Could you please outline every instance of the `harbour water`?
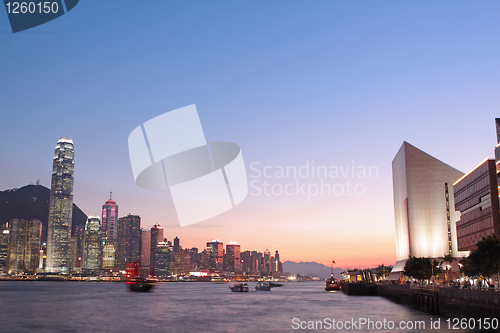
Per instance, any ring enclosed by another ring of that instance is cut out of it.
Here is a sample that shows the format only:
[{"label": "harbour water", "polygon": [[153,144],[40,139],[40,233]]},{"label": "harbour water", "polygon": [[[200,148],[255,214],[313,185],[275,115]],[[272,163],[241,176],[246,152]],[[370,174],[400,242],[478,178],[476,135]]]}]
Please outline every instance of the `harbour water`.
[{"label": "harbour water", "polygon": [[[84,282],[22,282],[6,281],[0,283],[0,332],[236,332],[295,332],[299,331],[356,332],[376,331],[381,332],[437,332],[436,320],[440,320],[440,331],[447,331],[446,319],[394,303],[381,297],[359,296],[348,296],[341,292],[324,292],[324,282],[305,282],[287,283],[270,291],[255,291],[253,282],[249,282],[250,291],[246,293],[234,293],[229,290],[230,283],[159,283],[152,292],[144,293],[129,292],[124,283]],[[373,329],[367,325],[359,326],[363,319],[373,321]],[[399,322],[405,322],[407,326],[415,325],[413,329],[402,329]],[[416,322],[424,323],[425,327],[416,327]],[[337,321],[341,321],[343,328],[339,329]],[[389,329],[390,322],[395,323],[393,329]],[[385,327],[377,328],[385,320]],[[337,326],[331,327],[333,318]],[[435,328],[431,330],[432,321]]]}]

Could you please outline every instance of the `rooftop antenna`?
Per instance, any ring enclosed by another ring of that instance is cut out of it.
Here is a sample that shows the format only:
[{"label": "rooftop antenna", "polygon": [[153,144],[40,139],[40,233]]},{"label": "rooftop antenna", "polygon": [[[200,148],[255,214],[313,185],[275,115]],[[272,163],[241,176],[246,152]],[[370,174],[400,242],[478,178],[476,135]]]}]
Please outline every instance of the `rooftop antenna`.
[{"label": "rooftop antenna", "polygon": [[110,193],[110,200],[112,200],[112,188],[111,186]]}]

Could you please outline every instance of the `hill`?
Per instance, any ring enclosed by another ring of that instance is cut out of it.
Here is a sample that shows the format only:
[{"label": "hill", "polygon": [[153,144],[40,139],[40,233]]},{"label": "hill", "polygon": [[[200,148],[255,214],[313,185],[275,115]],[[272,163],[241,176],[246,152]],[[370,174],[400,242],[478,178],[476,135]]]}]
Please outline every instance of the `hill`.
[{"label": "hill", "polygon": [[[306,276],[308,275],[313,276],[318,276],[323,279],[330,278],[331,268],[322,264],[314,262],[301,262],[297,263],[292,261],[287,261],[283,263],[283,272],[288,272],[292,274],[298,274]],[[335,279],[336,278],[340,278],[340,273],[345,270],[341,268],[335,267],[333,269]]]},{"label": "hill", "polygon": [[[29,185],[16,189],[12,189],[4,191],[0,191],[0,225],[15,218],[28,220],[33,219],[37,219],[41,221],[42,225],[42,241],[46,242],[49,210],[49,205],[50,189],[41,185]],[[76,225],[85,225],[87,216],[76,204],[73,204],[72,229],[73,233]]]}]

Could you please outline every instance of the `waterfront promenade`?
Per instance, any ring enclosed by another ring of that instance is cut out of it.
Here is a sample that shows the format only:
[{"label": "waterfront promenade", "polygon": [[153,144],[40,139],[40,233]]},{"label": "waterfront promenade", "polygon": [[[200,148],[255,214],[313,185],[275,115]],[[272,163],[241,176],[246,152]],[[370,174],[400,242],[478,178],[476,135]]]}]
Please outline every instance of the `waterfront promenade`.
[{"label": "waterfront promenade", "polygon": [[349,295],[362,295],[381,296],[401,304],[411,305],[415,308],[445,316],[452,317],[497,318],[500,313],[500,291],[475,289],[460,289],[451,287],[439,286],[429,286],[414,284],[410,285],[404,284],[360,283],[342,283],[342,290]]}]

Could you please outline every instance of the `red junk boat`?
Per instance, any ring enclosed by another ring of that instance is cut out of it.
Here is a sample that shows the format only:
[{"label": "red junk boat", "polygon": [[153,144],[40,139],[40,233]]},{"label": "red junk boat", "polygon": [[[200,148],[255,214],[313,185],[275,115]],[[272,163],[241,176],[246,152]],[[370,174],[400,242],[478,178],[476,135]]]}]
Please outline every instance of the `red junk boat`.
[{"label": "red junk boat", "polygon": [[136,261],[126,265],[126,278],[125,282],[129,287],[131,291],[145,292],[149,291],[156,285],[157,279],[152,277],[141,277],[141,267],[140,262]]}]

